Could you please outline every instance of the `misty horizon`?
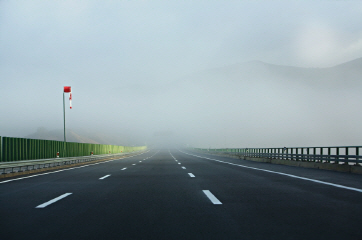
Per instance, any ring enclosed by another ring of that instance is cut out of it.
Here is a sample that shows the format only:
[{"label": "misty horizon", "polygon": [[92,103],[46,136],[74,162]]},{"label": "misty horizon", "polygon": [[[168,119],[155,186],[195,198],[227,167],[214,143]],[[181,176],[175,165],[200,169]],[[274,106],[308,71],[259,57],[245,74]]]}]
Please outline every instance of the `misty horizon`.
[{"label": "misty horizon", "polygon": [[42,137],[37,129],[44,129],[44,136],[61,140],[63,129],[63,109],[62,94],[63,86],[71,86],[73,94],[73,109],[69,110],[69,100],[66,101],[66,127],[78,142],[88,140],[104,144],[185,146],[221,148],[361,145],[362,127],[359,122],[362,84],[362,33],[359,19],[362,14],[362,2],[319,1],[291,2],[284,1],[255,3],[251,1],[233,2],[147,2],[108,2],[104,3],[68,1],[46,3],[33,1],[20,4],[4,0],[0,5],[0,80],[2,84],[0,136],[19,137]]}]

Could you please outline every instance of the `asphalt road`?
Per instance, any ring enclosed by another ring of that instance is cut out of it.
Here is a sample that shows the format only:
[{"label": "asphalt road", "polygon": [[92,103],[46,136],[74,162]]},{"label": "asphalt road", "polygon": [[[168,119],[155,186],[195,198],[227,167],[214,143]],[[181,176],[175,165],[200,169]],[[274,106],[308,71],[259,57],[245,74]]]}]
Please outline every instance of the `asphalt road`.
[{"label": "asphalt road", "polygon": [[33,177],[20,177],[0,180],[0,239],[362,239],[362,176],[351,174],[246,161],[180,150],[153,150],[137,156],[45,174],[37,174]]}]

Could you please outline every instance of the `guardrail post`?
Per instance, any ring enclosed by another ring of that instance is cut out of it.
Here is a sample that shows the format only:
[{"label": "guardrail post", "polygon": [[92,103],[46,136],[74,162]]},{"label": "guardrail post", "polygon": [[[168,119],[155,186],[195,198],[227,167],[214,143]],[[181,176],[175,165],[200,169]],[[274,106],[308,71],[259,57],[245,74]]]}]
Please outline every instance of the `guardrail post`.
[{"label": "guardrail post", "polygon": [[[302,148],[298,149],[297,150],[297,157],[298,161],[302,161],[302,150],[303,152]],[[299,152],[300,149],[300,154]]]},{"label": "guardrail post", "polygon": [[310,152],[309,148],[305,149],[307,150],[307,161],[310,161]]},{"label": "guardrail post", "polygon": [[[292,152],[292,148],[287,148],[287,159],[291,159],[290,160],[292,159],[292,154],[290,152]],[[289,151],[289,150],[290,150],[291,151]]]},{"label": "guardrail post", "polygon": [[359,147],[356,147],[356,161],[355,165],[359,165]]},{"label": "guardrail post", "polygon": [[277,149],[275,147],[273,151],[274,151],[274,159],[276,159]]},{"label": "guardrail post", "polygon": [[316,148],[313,148],[313,161],[316,162]]},{"label": "guardrail post", "polygon": [[323,149],[321,146],[320,151],[320,162],[323,163]]},{"label": "guardrail post", "polygon": [[335,163],[338,164],[339,164],[339,149],[337,146],[336,151]]},{"label": "guardrail post", "polygon": [[348,164],[348,159],[349,161],[348,157],[349,153],[349,149],[347,146],[345,149],[345,156],[346,154],[345,161],[346,159],[345,164],[349,165]]}]

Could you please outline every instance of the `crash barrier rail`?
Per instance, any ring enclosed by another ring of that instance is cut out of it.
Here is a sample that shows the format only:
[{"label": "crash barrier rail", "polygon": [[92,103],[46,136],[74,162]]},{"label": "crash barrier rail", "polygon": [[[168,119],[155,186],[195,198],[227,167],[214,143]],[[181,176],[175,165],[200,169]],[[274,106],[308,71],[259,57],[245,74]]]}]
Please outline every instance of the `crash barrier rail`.
[{"label": "crash barrier rail", "polygon": [[352,164],[360,165],[362,157],[360,154],[362,146],[334,146],[332,147],[294,147],[272,148],[223,148],[219,149],[203,148],[195,148],[193,149],[208,152],[219,152],[232,154],[241,156],[250,157],[260,158],[281,159],[299,161],[320,162],[324,163],[347,164],[351,163]]},{"label": "crash barrier rail", "polygon": [[128,153],[110,154],[98,155],[94,155],[78,157],[59,158],[51,159],[44,159],[24,161],[8,162],[4,162],[0,163],[0,174],[4,174],[22,172],[41,169],[75,164],[80,163],[92,162],[95,161],[116,159],[123,156],[127,156],[138,153],[144,151],[142,150],[136,151]]},{"label": "crash barrier rail", "polygon": [[6,137],[0,137],[0,162],[18,161],[25,160],[56,158],[58,153],[60,157],[74,157],[91,155],[108,154],[123,153],[144,150],[148,147],[144,146],[139,146],[135,147],[97,144],[86,143],[66,142],[60,141],[46,140]]}]

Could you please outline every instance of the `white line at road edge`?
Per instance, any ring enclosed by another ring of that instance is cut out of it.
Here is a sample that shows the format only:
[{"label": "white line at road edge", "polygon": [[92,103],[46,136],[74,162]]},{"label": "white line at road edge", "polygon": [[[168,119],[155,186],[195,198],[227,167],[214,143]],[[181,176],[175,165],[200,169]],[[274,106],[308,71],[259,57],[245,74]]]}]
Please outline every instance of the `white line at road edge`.
[{"label": "white line at road edge", "polygon": [[2,181],[0,183],[5,183],[20,180],[34,177],[39,176],[51,174],[66,171],[81,168],[89,166],[98,165],[96,164],[101,164],[118,160],[122,160],[124,159],[133,157],[141,155],[149,152],[148,150],[147,152],[132,156],[119,159],[115,159],[101,162],[92,164],[85,165],[77,167],[69,168],[64,169],[50,172],[39,174],[34,175],[30,176],[13,179]]},{"label": "white line at road edge", "polygon": [[181,152],[185,154],[200,158],[202,158],[210,160],[228,164],[245,168],[250,169],[267,172],[281,175],[290,177],[304,180],[313,182],[327,185],[339,188],[350,190],[358,192],[362,192],[362,189],[355,188],[341,185],[327,182],[322,181],[308,178],[298,176],[290,174],[263,169],[259,168],[249,167],[244,165],[236,164],[219,160],[209,158],[191,154],[178,150]]},{"label": "white line at road edge", "polygon": [[49,205],[62,199],[72,194],[73,193],[68,193],[64,194],[47,202],[37,206],[36,208],[44,208]]},{"label": "white line at road edge", "polygon": [[102,180],[112,175],[107,175],[98,179],[101,180]]},{"label": "white line at road edge", "polygon": [[124,169],[120,169],[122,170],[126,170],[128,168],[122,168]]},{"label": "white line at road edge", "polygon": [[190,177],[195,177],[192,173],[188,173]]},{"label": "white line at road edge", "polygon": [[208,197],[213,204],[223,204],[208,190],[203,190],[204,194]]}]

